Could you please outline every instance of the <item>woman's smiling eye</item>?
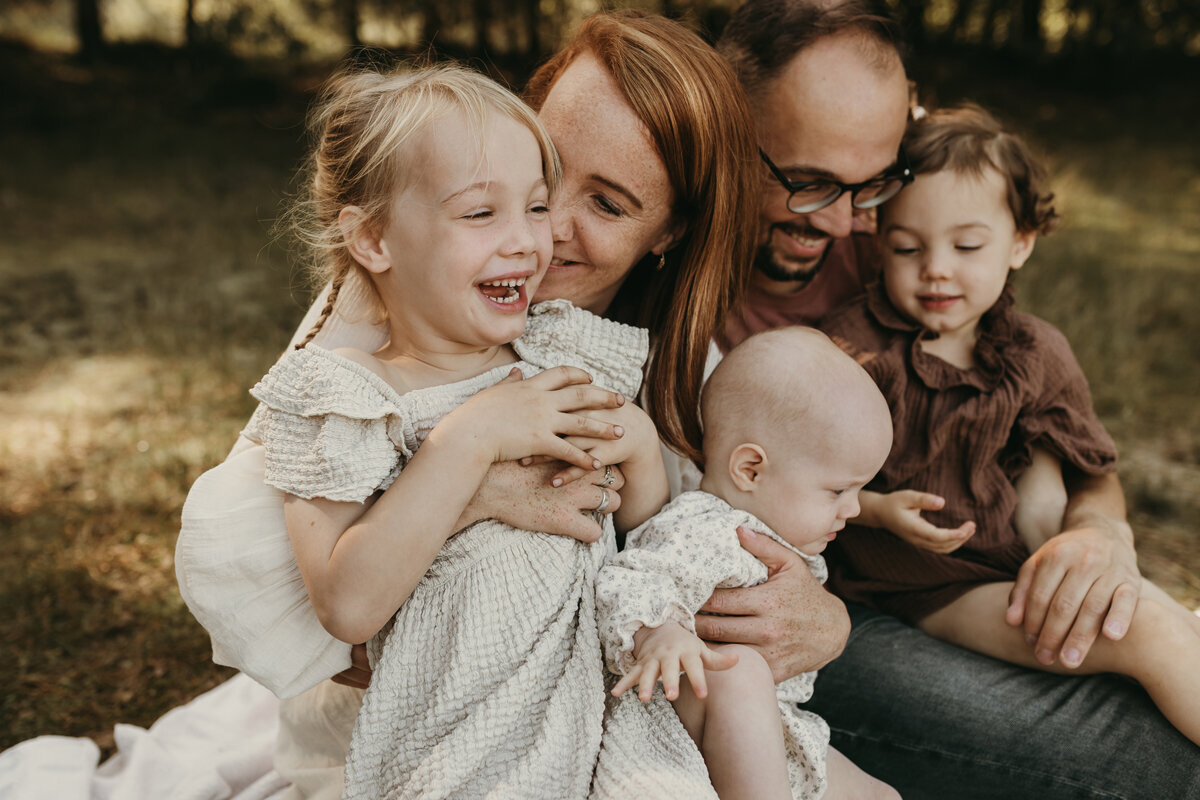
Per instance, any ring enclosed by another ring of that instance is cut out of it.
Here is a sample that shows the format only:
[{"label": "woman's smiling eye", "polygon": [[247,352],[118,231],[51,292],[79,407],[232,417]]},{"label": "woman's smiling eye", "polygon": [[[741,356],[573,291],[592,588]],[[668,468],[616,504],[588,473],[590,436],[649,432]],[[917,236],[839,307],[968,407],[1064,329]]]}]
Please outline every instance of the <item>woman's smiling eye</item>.
[{"label": "woman's smiling eye", "polygon": [[549,206],[544,202],[539,201],[531,205],[528,212],[539,215],[549,213]]},{"label": "woman's smiling eye", "polygon": [[593,196],[594,202],[601,212],[609,216],[616,217],[624,216],[624,211],[603,195],[598,194]]},{"label": "woman's smiling eye", "polygon": [[464,218],[471,219],[485,219],[493,215],[493,211],[489,208],[477,208],[464,215]]}]

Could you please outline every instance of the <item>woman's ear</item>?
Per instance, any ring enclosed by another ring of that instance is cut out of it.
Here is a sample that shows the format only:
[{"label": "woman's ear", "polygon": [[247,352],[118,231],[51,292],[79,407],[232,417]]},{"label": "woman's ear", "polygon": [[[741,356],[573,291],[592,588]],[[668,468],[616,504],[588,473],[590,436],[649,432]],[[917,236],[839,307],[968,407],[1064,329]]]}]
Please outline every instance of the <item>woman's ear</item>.
[{"label": "woman's ear", "polygon": [[381,274],[391,267],[390,259],[385,245],[379,236],[372,232],[367,222],[366,213],[359,206],[345,206],[338,215],[338,223],[350,254],[360,265],[373,274]]},{"label": "woman's ear", "polygon": [[1018,232],[1015,237],[1012,255],[1012,260],[1010,268],[1014,270],[1020,269],[1028,259],[1032,253],[1036,242],[1037,234],[1035,230],[1028,232]]},{"label": "woman's ear", "polygon": [[673,217],[663,234],[650,248],[650,252],[656,256],[660,256],[677,245],[683,237],[687,229],[687,222],[681,218]]},{"label": "woman's ear", "polygon": [[756,490],[761,477],[767,466],[767,456],[762,447],[753,443],[745,443],[735,446],[729,455],[729,469],[730,477],[734,485],[739,491],[752,492]]}]

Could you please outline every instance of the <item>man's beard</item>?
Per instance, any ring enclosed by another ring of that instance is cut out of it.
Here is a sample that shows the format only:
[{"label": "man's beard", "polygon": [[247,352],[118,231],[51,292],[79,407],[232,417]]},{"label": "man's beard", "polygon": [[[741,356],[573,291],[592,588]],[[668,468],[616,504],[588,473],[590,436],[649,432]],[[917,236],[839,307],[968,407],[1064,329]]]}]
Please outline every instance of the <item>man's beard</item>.
[{"label": "man's beard", "polygon": [[770,280],[778,282],[798,282],[807,284],[813,280],[820,271],[828,257],[831,242],[827,244],[821,255],[813,261],[804,264],[790,263],[786,265],[782,265],[776,262],[773,248],[769,241],[760,246],[755,254],[754,265],[757,270]]}]

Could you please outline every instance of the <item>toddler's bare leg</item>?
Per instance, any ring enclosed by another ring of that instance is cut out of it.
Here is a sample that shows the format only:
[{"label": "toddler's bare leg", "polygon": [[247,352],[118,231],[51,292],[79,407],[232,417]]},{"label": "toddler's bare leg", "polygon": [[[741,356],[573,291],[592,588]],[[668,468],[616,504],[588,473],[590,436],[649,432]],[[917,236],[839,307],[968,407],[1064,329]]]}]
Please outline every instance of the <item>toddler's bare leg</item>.
[{"label": "toddler's bare leg", "polygon": [[1068,496],[1062,475],[1061,464],[1057,457],[1043,449],[1034,446],[1031,464],[1014,484],[1019,498],[1014,513],[1014,524],[1019,535],[1031,552],[1035,551],[1050,538],[1061,533]]},{"label": "toddler's bare leg", "polygon": [[726,671],[706,671],[707,697],[698,699],[685,676],[680,680],[680,694],[674,705],[684,726],[697,744],[706,762],[713,785],[722,800],[734,800],[742,798],[776,798],[787,800],[792,798],[780,713],[770,668],[756,650],[740,645],[714,645],[713,649],[736,652],[738,663]]},{"label": "toddler's bare leg", "polygon": [[1143,590],[1128,633],[1118,642],[1099,636],[1083,664],[1073,671],[1057,663],[1048,667],[1036,661],[1032,649],[1025,643],[1022,629],[1008,626],[1003,620],[1012,582],[988,584],[973,589],[954,602],[921,621],[918,626],[930,635],[1012,663],[1061,674],[1118,673],[1137,680],[1171,723],[1193,742],[1200,744],[1200,673],[1194,666],[1200,662],[1200,637],[1194,615],[1148,581],[1143,581]]},{"label": "toddler's bare leg", "polygon": [[831,746],[827,752],[827,764],[828,786],[821,800],[899,800],[900,794],[888,784],[875,778],[867,773]]}]

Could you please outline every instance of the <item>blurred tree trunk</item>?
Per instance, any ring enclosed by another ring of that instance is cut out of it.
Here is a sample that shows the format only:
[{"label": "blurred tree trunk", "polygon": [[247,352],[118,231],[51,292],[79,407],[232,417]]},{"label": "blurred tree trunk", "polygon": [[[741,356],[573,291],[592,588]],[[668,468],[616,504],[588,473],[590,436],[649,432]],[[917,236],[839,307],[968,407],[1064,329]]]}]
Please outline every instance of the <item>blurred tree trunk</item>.
[{"label": "blurred tree trunk", "polygon": [[523,0],[521,5],[524,12],[527,40],[526,55],[531,59],[540,59],[542,44],[540,34],[540,0]]},{"label": "blurred tree trunk", "polygon": [[472,9],[475,32],[475,46],[477,51],[481,53],[487,50],[488,42],[488,32],[491,22],[491,8],[488,0],[472,0]]},{"label": "blurred tree trunk", "polygon": [[185,47],[188,49],[193,49],[199,44],[200,34],[199,29],[195,15],[195,0],[187,0],[185,8]]},{"label": "blurred tree trunk", "polygon": [[970,12],[973,6],[973,0],[958,0],[953,17],[942,37],[944,42],[962,42],[966,40]]},{"label": "blurred tree trunk", "polygon": [[915,49],[920,50],[927,38],[924,23],[926,0],[910,0],[910,2],[905,2],[898,10],[897,14],[904,31]]},{"label": "blurred tree trunk", "polygon": [[[1014,8],[1013,22],[1010,26],[1010,38],[1015,38],[1014,45],[1027,56],[1037,57],[1043,53],[1044,45],[1041,29],[1040,19],[1042,7],[1042,0],[1019,0],[1019,18]],[[1018,32],[1017,37],[1011,37],[1011,32]],[[1018,18],[1020,24],[1017,28]]]},{"label": "blurred tree trunk", "polygon": [[[359,47],[363,43],[360,37],[361,15],[359,0],[341,0],[340,9],[347,38],[352,47]],[[195,0],[189,0],[189,4]]]},{"label": "blurred tree trunk", "polygon": [[79,45],[79,54],[84,61],[93,61],[104,50],[104,44],[99,7],[99,0],[74,0],[74,23]]},{"label": "blurred tree trunk", "polygon": [[424,7],[424,16],[422,34],[422,41],[429,45],[433,44],[442,26],[442,22],[439,10],[439,4],[438,0],[427,0],[423,3]]}]

